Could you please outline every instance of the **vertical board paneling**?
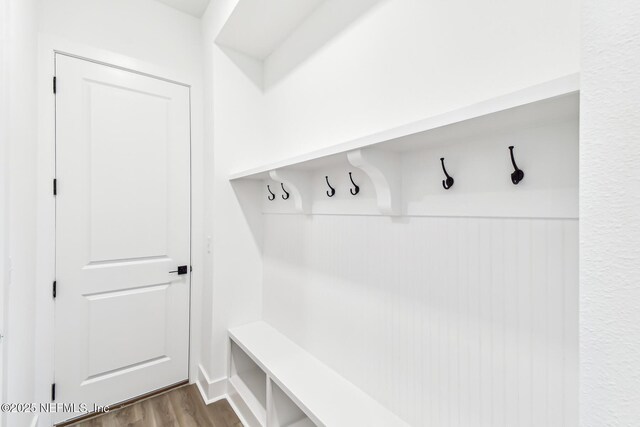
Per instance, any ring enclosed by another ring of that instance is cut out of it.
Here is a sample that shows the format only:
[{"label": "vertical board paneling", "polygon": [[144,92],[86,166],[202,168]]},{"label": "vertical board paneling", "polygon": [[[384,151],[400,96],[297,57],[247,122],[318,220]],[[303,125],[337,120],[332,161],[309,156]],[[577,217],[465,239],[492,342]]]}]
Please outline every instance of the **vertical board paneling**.
[{"label": "vertical board paneling", "polygon": [[485,218],[397,218],[357,216],[311,216],[265,215],[264,268],[264,319],[415,426],[454,427],[577,426],[577,381],[578,281],[577,277],[578,225],[576,220]]},{"label": "vertical board paneling", "polygon": [[517,342],[518,378],[517,388],[518,402],[518,426],[533,427],[532,387],[533,333],[533,316],[534,308],[532,286],[532,225],[530,219],[518,223],[517,236],[517,248],[518,252],[517,265],[517,286],[519,291],[518,300],[518,327]]},{"label": "vertical board paneling", "polygon": [[573,222],[563,227],[564,245],[563,261],[564,259],[563,278],[564,305],[563,312],[563,361],[562,369],[563,387],[563,426],[577,426],[579,422],[579,405],[578,401],[579,391],[579,362],[578,358],[579,348],[578,336],[579,324],[578,276],[579,254],[578,222]]},{"label": "vertical board paneling", "polygon": [[490,250],[492,249],[491,220],[489,220],[479,228],[480,232],[480,239],[478,243],[477,254],[479,258],[479,275],[477,279],[480,285],[479,300],[480,345],[480,425],[484,427],[492,427],[492,387],[494,380],[494,375],[491,370],[492,344],[492,330],[491,319],[493,283],[491,281],[491,255]]},{"label": "vertical board paneling", "polygon": [[505,378],[504,391],[505,395],[504,426],[518,426],[518,368],[519,364],[518,355],[518,343],[519,337],[518,324],[520,313],[518,309],[519,294],[518,269],[519,252],[518,247],[518,222],[514,220],[505,221],[503,246],[504,244],[504,255],[502,272],[504,276],[504,299],[505,318],[504,322],[505,334]]},{"label": "vertical board paneling", "polygon": [[563,336],[563,328],[559,327],[563,321],[564,288],[563,261],[562,257],[564,253],[564,235],[561,225],[558,221],[552,221],[547,224],[547,304],[548,309],[547,326],[547,359],[548,363],[547,380],[547,420],[562,420],[562,405],[563,401],[562,390],[563,383],[562,378],[563,356],[562,352]]},{"label": "vertical board paneling", "polygon": [[[469,234],[470,238],[469,249],[469,256],[468,281],[469,287],[473,289],[470,302],[470,322],[469,327],[471,339],[470,346],[470,363],[469,372],[471,381],[470,394],[470,405],[469,409],[470,419],[470,425],[477,426],[481,426],[481,402],[482,391],[481,380],[482,375],[481,368],[481,337],[482,325],[480,320],[481,310],[481,305],[482,285],[479,279],[480,275],[480,259],[478,254],[480,247],[480,229],[478,221],[470,218],[469,223],[470,227]],[[460,408],[464,411],[466,408]]]},{"label": "vertical board paneling", "polygon": [[459,221],[457,229],[458,240],[457,241],[458,254],[457,255],[459,264],[458,273],[458,279],[460,284],[459,291],[459,309],[458,314],[460,323],[459,328],[459,379],[458,426],[467,426],[471,424],[469,415],[469,411],[463,411],[462,408],[469,408],[472,401],[470,390],[472,370],[471,365],[472,360],[471,357],[472,335],[470,329],[471,324],[470,317],[471,291],[469,284],[469,274],[468,270],[469,262],[469,224],[465,221]]},{"label": "vertical board paneling", "polygon": [[532,221],[532,252],[531,257],[532,297],[530,304],[532,311],[532,337],[531,341],[532,347],[532,403],[533,413],[532,420],[533,426],[544,426],[549,425],[547,418],[547,398],[548,388],[547,384],[548,374],[547,352],[549,344],[548,339],[548,318],[549,314],[547,273],[547,251],[546,244],[548,223],[540,221]]}]

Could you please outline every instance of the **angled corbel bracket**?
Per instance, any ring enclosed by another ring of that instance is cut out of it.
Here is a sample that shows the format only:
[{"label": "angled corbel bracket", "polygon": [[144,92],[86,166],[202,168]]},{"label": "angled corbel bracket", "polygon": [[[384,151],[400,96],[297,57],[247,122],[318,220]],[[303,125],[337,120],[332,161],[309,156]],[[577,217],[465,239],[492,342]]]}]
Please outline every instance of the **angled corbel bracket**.
[{"label": "angled corbel bracket", "polygon": [[348,152],[347,155],[348,161],[354,166],[360,169],[367,174],[373,184],[376,192],[377,204],[381,213],[385,215],[401,215],[401,168],[400,155],[397,153],[371,148],[364,148]]},{"label": "angled corbel bracket", "polygon": [[311,208],[309,186],[309,177],[307,173],[299,171],[278,169],[269,171],[270,179],[283,184],[286,189],[291,195],[295,210],[300,213],[307,214],[311,213]]}]

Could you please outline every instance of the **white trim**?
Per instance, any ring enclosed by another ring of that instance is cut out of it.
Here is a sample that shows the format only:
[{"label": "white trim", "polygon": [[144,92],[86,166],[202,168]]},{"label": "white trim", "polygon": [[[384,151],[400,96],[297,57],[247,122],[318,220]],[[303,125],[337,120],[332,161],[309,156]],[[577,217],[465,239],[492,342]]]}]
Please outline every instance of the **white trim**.
[{"label": "white trim", "polygon": [[249,427],[260,426],[259,421],[255,418],[242,398],[236,391],[234,386],[230,383],[227,376],[216,380],[211,380],[204,367],[200,364],[198,367],[198,378],[195,383],[205,404],[208,405],[223,399],[227,400],[243,425]]},{"label": "white trim", "polygon": [[[51,191],[51,181],[55,171],[54,151],[55,107],[50,80],[54,71],[54,61],[53,48],[46,49],[46,41],[39,37],[37,85],[38,102],[37,195],[37,241],[36,264],[36,321],[35,336],[36,340],[35,381],[35,401],[47,403],[50,399],[50,385],[54,377],[54,306],[50,291],[45,293],[45,287],[50,287],[55,275],[55,206]],[[42,414],[41,425],[52,425],[52,414]]]},{"label": "white trim", "polygon": [[[49,402],[50,385],[54,378],[54,302],[51,296],[52,282],[55,278],[55,201],[52,195],[51,186],[55,171],[54,133],[55,129],[54,98],[52,91],[52,79],[55,70],[54,63],[55,51],[157,77],[191,87],[191,260],[193,271],[191,277],[190,324],[189,380],[194,383],[198,375],[198,361],[201,345],[201,298],[203,283],[203,247],[204,173],[202,160],[204,156],[203,131],[203,84],[200,66],[191,73],[170,69],[106,50],[86,45],[48,34],[40,34],[38,41],[38,70],[37,74],[38,110],[37,242],[36,267],[36,358],[35,365],[36,381],[35,401],[40,402]],[[40,419],[40,425],[52,425],[51,414],[44,414]]]},{"label": "white trim", "polygon": [[227,378],[225,377],[215,380],[210,379],[204,367],[200,363],[198,366],[198,376],[196,383],[206,404],[209,404],[227,397],[229,383]]},{"label": "white trim", "polygon": [[198,379],[195,383],[197,387],[202,398],[206,405],[208,405],[215,402],[217,400],[211,400],[207,398],[207,395],[201,384],[201,381],[199,380]]},{"label": "white trim", "polygon": [[90,57],[86,57],[69,52],[64,50],[60,50],[56,49],[55,52],[57,54],[63,55],[68,57],[78,59],[89,62],[129,72],[133,72],[140,75],[167,82],[187,87],[191,87],[190,84],[179,81],[174,80],[157,75],[151,74],[143,71],[139,71],[135,69],[122,65],[113,64],[94,59]]},{"label": "white trim", "polygon": [[65,53],[69,55],[125,69],[134,71],[189,86],[193,86],[194,76],[189,74],[141,60],[104,49],[98,48],[81,43],[75,42],[65,38],[45,33],[39,35],[39,48],[47,48],[48,52],[56,51]]}]

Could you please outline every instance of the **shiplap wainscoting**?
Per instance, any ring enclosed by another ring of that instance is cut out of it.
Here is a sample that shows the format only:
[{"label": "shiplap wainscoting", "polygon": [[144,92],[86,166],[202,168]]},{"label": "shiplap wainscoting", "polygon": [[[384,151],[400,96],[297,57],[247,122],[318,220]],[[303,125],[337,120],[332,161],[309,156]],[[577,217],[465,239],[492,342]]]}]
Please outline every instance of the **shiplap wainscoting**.
[{"label": "shiplap wainscoting", "polygon": [[319,215],[315,216],[265,214],[264,243],[264,319],[411,424],[416,426],[463,427],[578,426],[578,220],[548,219],[400,217]]}]

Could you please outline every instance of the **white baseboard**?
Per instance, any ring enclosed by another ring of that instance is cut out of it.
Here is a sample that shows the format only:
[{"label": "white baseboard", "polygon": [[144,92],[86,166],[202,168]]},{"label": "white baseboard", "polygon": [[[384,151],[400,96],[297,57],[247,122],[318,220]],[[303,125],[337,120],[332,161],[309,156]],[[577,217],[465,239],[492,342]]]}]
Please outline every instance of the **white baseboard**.
[{"label": "white baseboard", "polygon": [[244,401],[226,377],[216,380],[211,380],[202,365],[198,365],[198,372],[196,384],[203,399],[207,405],[226,398],[230,405],[237,415],[243,425],[247,427],[261,427],[261,425]]},{"label": "white baseboard", "polygon": [[226,377],[215,380],[210,379],[206,371],[202,365],[198,365],[198,374],[196,383],[206,404],[209,404],[226,397],[228,393],[228,381]]}]

